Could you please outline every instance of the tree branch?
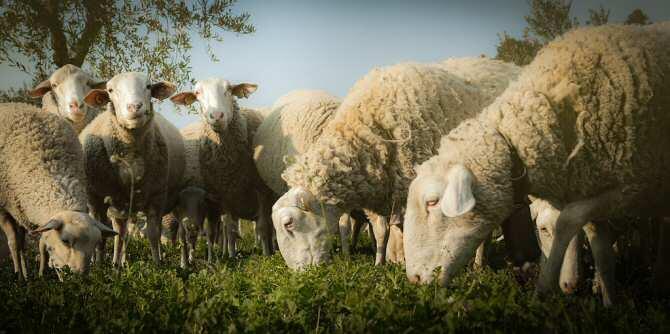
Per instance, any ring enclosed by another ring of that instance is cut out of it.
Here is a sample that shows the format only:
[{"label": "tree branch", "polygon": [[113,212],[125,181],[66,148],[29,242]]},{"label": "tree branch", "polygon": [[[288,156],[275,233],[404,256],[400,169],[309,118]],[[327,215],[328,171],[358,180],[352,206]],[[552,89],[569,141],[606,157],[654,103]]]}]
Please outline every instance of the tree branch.
[{"label": "tree branch", "polygon": [[66,37],[65,36],[59,16],[58,8],[59,4],[59,0],[50,0],[43,4],[38,1],[30,1],[31,7],[37,12],[38,22],[50,32],[51,38],[51,44],[53,52],[53,60],[56,66],[60,67],[68,63],[69,63],[69,55]]},{"label": "tree branch", "polygon": [[99,33],[102,27],[103,18],[108,14],[102,12],[103,6],[100,1],[90,0],[84,0],[83,4],[86,10],[86,20],[84,29],[81,35],[75,44],[74,53],[72,60],[72,64],[81,67],[96,37]]}]

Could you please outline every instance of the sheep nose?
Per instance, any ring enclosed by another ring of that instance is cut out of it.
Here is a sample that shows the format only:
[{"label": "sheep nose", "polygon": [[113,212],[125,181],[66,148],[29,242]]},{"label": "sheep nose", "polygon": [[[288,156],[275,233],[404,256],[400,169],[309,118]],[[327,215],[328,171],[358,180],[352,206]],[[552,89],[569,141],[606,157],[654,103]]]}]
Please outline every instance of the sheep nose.
[{"label": "sheep nose", "polygon": [[70,110],[73,112],[79,112],[81,108],[81,105],[77,102],[76,101],[72,101],[69,105]]},{"label": "sheep nose", "polygon": [[417,284],[421,282],[421,280],[420,275],[416,274],[414,275],[410,275],[408,278],[408,280],[411,282],[409,283]]},{"label": "sheep nose", "polygon": [[211,119],[216,120],[221,119],[223,116],[223,112],[215,111],[209,113]]},{"label": "sheep nose", "polygon": [[132,103],[127,105],[127,108],[129,112],[135,113],[140,111],[143,105],[143,103],[139,102],[141,103],[137,103],[133,104]]},{"label": "sheep nose", "polygon": [[577,286],[576,282],[563,282],[562,286],[562,290],[564,293],[569,295],[575,292]]}]

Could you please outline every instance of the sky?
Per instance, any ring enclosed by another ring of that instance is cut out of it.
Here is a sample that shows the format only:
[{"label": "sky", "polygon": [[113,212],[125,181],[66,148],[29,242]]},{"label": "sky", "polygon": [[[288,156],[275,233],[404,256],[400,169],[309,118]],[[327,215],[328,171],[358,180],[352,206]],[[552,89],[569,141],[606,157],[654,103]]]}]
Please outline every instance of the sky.
[{"label": "sky", "polygon": [[[246,107],[271,106],[277,98],[295,89],[322,89],[341,97],[345,96],[349,88],[361,77],[375,67],[406,61],[430,62],[452,57],[488,55],[494,57],[499,33],[505,31],[515,36],[520,36],[526,24],[523,17],[530,11],[527,0],[484,1],[470,0],[450,0],[436,1],[402,0],[369,1],[361,0],[240,0],[234,7],[235,12],[248,11],[251,15],[251,22],[257,30],[251,35],[223,34],[225,42],[213,44],[213,50],[221,62],[213,63],[207,57],[206,44],[199,40],[193,40],[192,58],[193,76],[197,79],[220,77],[235,83],[244,82],[256,83],[259,87],[256,93],[239,103]],[[572,14],[583,23],[588,17],[588,9],[602,5],[611,10],[609,22],[622,22],[634,8],[642,8],[652,21],[670,20],[670,0],[574,0]],[[28,76],[0,63],[0,89],[19,86],[30,81]],[[158,109],[179,128],[198,120],[198,116],[177,114],[170,102],[163,102]]]}]

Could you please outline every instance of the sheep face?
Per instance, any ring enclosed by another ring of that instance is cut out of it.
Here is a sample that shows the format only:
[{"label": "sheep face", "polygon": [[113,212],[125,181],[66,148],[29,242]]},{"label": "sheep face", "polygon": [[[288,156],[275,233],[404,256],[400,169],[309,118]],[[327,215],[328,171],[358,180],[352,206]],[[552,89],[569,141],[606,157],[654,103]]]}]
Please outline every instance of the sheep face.
[{"label": "sheep face", "polygon": [[82,273],[87,271],[90,260],[96,246],[102,237],[111,236],[117,234],[112,230],[95,220],[87,214],[73,211],[64,211],[54,216],[48,223],[32,232],[35,233],[41,233],[41,238],[40,243],[44,244],[46,249],[49,254],[49,266],[59,271],[65,267],[69,267],[71,271]]},{"label": "sheep face", "polygon": [[290,190],[275,203],[272,209],[272,218],[280,251],[288,266],[295,270],[301,270],[309,266],[329,262],[331,258],[330,252],[335,234],[334,228],[338,228],[331,222],[336,222],[340,214],[339,210],[331,206],[322,204],[309,192],[299,187]]},{"label": "sheep face", "polygon": [[43,97],[47,92],[51,93],[57,105],[59,115],[75,123],[84,119],[88,110],[87,105],[83,102],[85,97],[91,89],[104,87],[105,83],[104,81],[99,82],[93,81],[89,75],[79,68],[73,65],[68,64],[58,69],[46,80],[37,85],[29,94],[33,97]]},{"label": "sheep face", "polygon": [[445,173],[437,169],[427,173],[420,173],[410,185],[404,225],[404,236],[403,241],[407,275],[410,281],[417,283],[430,283],[435,277],[435,271],[440,284],[444,285],[458,271],[465,266],[474,255],[476,248],[493,229],[496,224],[485,218],[474,195],[474,176],[464,165],[453,165]]},{"label": "sheep face", "polygon": [[153,83],[149,80],[148,76],[142,73],[132,72],[118,74],[106,83],[106,90],[94,89],[85,98],[86,103],[90,105],[100,107],[105,105],[110,101],[113,106],[113,111],[119,124],[128,129],[135,129],[142,128],[153,119],[153,109],[151,101],[151,97],[161,100],[165,99],[174,93],[176,89],[174,85],[168,82],[159,82]]},{"label": "sheep face", "polygon": [[176,104],[185,105],[189,105],[197,100],[200,104],[200,113],[203,120],[209,124],[220,129],[226,129],[233,118],[235,112],[238,112],[235,103],[235,98],[245,98],[257,90],[257,85],[253,84],[243,83],[235,85],[226,80],[218,78],[213,78],[200,81],[196,83],[193,92],[183,92],[174,96],[171,100]]}]

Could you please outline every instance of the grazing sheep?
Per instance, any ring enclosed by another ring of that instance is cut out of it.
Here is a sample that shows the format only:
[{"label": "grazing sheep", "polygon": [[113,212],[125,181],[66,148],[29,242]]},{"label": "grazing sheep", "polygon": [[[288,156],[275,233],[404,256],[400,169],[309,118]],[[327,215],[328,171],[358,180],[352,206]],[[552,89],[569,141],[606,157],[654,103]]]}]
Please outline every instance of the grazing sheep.
[{"label": "grazing sheep", "polygon": [[[84,151],[92,212],[97,217],[101,217],[107,211],[109,203],[113,203],[115,211],[120,211],[126,215],[110,215],[113,227],[119,234],[115,239],[113,263],[122,265],[125,261],[125,252],[127,229],[127,220],[136,220],[136,214],[141,211],[146,215],[147,225],[147,236],[150,242],[153,259],[157,264],[160,260],[160,233],[161,217],[172,209],[176,199],[184,168],[184,145],[179,131],[163,117],[154,111],[151,98],[162,100],[170,96],[175,90],[174,85],[166,82],[152,83],[145,74],[130,72],[117,75],[107,82],[106,90],[93,89],[85,99],[86,103],[95,107],[106,107],[106,111],[101,114],[79,135]],[[105,197],[110,197],[110,201],[105,204]]]},{"label": "grazing sheep", "polygon": [[[320,236],[306,236],[322,246],[309,248],[303,256],[311,264],[317,264],[327,258],[328,247],[326,231],[346,212],[360,208],[379,217],[370,221],[382,221],[373,225],[377,248],[375,264],[384,263],[389,230],[387,221],[402,218],[407,186],[415,174],[413,167],[436,153],[440,137],[463,120],[476,114],[494,99],[495,95],[462,78],[449,72],[444,64],[428,64],[406,63],[373,70],[354,85],[317,141],[288,168],[282,175],[291,189],[277,201],[273,209],[273,218],[278,233],[290,233],[295,237],[302,233],[312,233]],[[501,71],[508,71],[509,81],[517,75],[516,67],[498,66]],[[482,60],[491,63],[483,69],[489,72],[495,64],[503,65],[500,61]],[[481,68],[474,61],[471,71],[477,71]]]},{"label": "grazing sheep", "polygon": [[181,92],[170,99],[177,105],[188,105],[199,101],[202,118],[200,134],[198,139],[199,161],[202,181],[209,200],[219,208],[212,206],[208,211],[221,210],[218,215],[211,215],[207,221],[219,221],[220,214],[224,212],[231,215],[234,221],[242,219],[256,220],[257,230],[262,240],[263,255],[272,255],[272,226],[270,222],[270,213],[272,193],[258,174],[253,159],[253,138],[264,117],[258,111],[239,108],[236,98],[246,98],[257,89],[257,85],[244,83],[234,85],[224,79],[208,79],[197,82],[193,92]]},{"label": "grazing sheep", "polygon": [[[512,85],[478,117],[464,122],[443,138],[439,154],[418,168],[417,177],[410,186],[405,219],[405,248],[407,275],[411,281],[429,282],[433,279],[432,270],[440,266],[439,282],[444,284],[469,261],[476,247],[491,230],[510,214],[515,199],[529,195],[547,200],[560,211],[556,226],[556,235],[538,283],[539,292],[557,289],[560,271],[566,249],[575,234],[589,221],[594,221],[594,238],[603,238],[601,219],[618,216],[624,212],[656,216],[667,216],[667,199],[670,194],[670,132],[670,22],[646,26],[607,26],[579,29],[570,32],[545,47]],[[596,263],[596,270],[603,271],[602,263]]]},{"label": "grazing sheep", "polygon": [[[25,244],[25,230],[41,235],[41,249],[49,253],[49,263],[58,271],[66,266],[77,273],[86,271],[97,243],[104,236],[113,235],[114,232],[88,215],[86,185],[81,147],[72,128],[56,116],[26,104],[8,103],[0,105],[0,224],[7,238],[15,271],[27,279]],[[43,252],[41,259],[41,273],[47,258]]]},{"label": "grazing sheep", "polygon": [[34,88],[28,95],[35,98],[42,97],[42,108],[43,110],[57,115],[69,121],[78,135],[100,112],[96,109],[90,108],[85,104],[84,99],[91,89],[103,88],[106,82],[104,81],[94,81],[89,74],[78,67],[70,64],[66,64],[55,71],[48,79],[43,81]]}]

